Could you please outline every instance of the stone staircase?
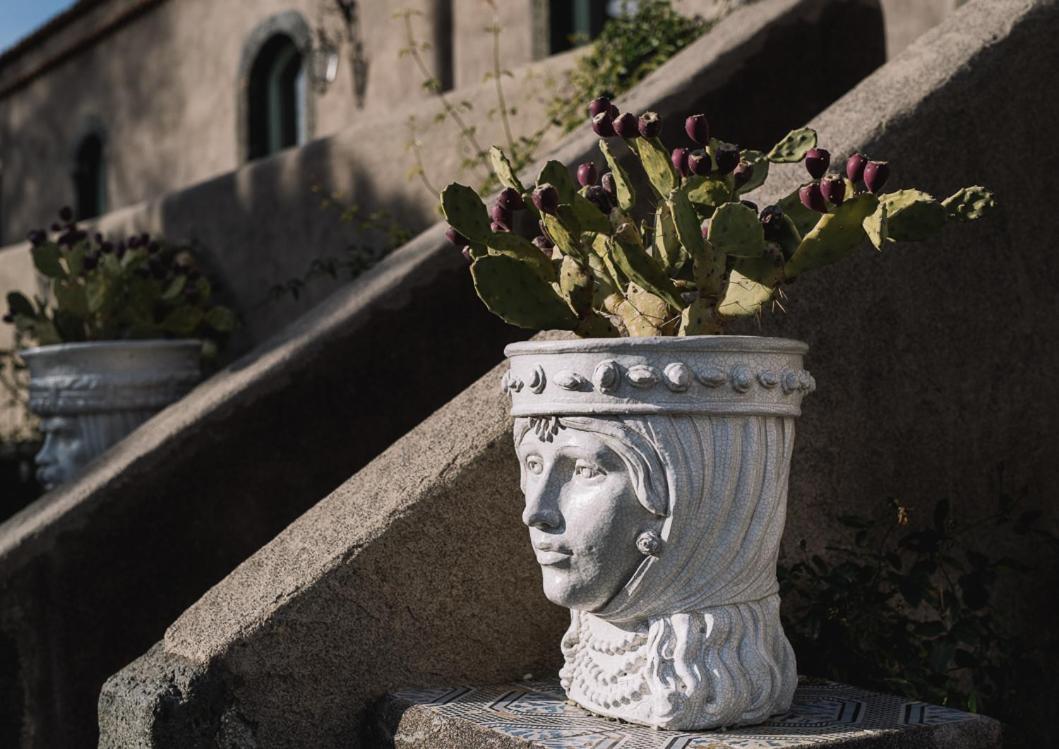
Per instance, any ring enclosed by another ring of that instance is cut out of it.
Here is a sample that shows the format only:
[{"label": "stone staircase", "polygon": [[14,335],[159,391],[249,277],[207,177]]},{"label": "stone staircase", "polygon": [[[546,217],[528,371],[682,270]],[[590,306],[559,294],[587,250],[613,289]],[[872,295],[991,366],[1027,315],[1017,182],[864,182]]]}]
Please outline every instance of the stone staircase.
[{"label": "stone staircase", "polygon": [[[867,514],[894,495],[915,505],[944,495],[958,499],[961,513],[992,508],[996,467],[1054,522],[1059,445],[1048,436],[1059,412],[1058,348],[1042,344],[1056,338],[1059,233],[1050,210],[1059,171],[1041,166],[1057,140],[1059,104],[1046,71],[1055,70],[1059,7],[1053,0],[973,0],[810,122],[836,158],[857,150],[891,161],[895,185],[916,184],[939,194],[965,184],[985,183],[999,195],[1000,216],[972,229],[951,228],[939,241],[877,254],[868,250],[849,262],[801,280],[789,289],[788,315],[768,315],[748,331],[802,339],[811,344],[807,362],[819,386],[801,416],[791,476],[787,544],[821,551],[840,531],[834,516],[846,511]],[[511,447],[507,404],[497,387],[505,366],[495,367],[394,443],[223,579],[175,620],[159,643],[105,683],[99,705],[100,746],[371,746],[371,706],[388,692],[409,687],[504,683],[529,674],[553,675],[566,614],[544,601],[534,560],[519,519],[518,470]],[[1059,565],[1039,558],[1039,571],[992,612],[998,622],[1032,638],[1049,607]],[[803,179],[794,165],[754,198],[762,206],[787,193]],[[563,147],[559,157],[577,161],[592,147],[579,141]],[[1049,706],[1026,707],[1047,732]],[[635,110],[652,85],[663,85],[655,77],[629,98]],[[702,91],[712,73],[683,90]],[[682,54],[663,78],[691,58]],[[780,6],[763,2],[753,12]]]},{"label": "stone staircase", "polygon": [[[0,648],[14,653],[14,667],[0,672],[0,692],[20,695],[6,714],[20,716],[8,735],[20,735],[23,747],[81,746],[95,741],[97,696],[104,679],[147,650],[184,609],[301,514],[317,512],[314,503],[399,440],[498,361],[503,344],[521,335],[488,315],[474,297],[462,258],[442,239],[443,227],[435,226],[274,335],[115,447],[74,484],[51,493],[0,525]],[[745,132],[748,145],[765,145],[808,118],[882,62],[882,29],[876,0],[761,0],[734,15],[670,62],[618,103],[635,111],[652,109],[675,114],[692,109],[725,112],[724,132]],[[356,527],[327,520],[314,545],[329,537],[338,557],[311,564],[324,547],[295,549],[286,569],[273,569],[270,582],[289,581],[294,596],[310,567],[322,577],[342,565],[348,539],[364,533],[363,543],[411,543],[392,525],[399,506],[412,508],[436,457],[416,450],[392,465],[385,497],[347,495]],[[244,707],[215,711],[216,681],[180,664],[156,707],[158,717],[212,726],[217,718],[236,735],[255,720]],[[115,712],[103,718],[113,746],[170,739],[173,746],[190,746],[193,730],[146,727],[140,739],[114,738],[121,730],[140,731]],[[536,623],[525,608],[512,629],[524,653],[545,653],[556,619]],[[593,155],[595,140],[590,133],[576,133],[561,144],[553,155],[574,164]],[[436,663],[439,675],[451,672],[456,656],[435,633],[424,639],[423,664]],[[402,659],[403,641],[379,630],[369,638],[381,661]],[[363,571],[365,592],[385,577],[395,587],[385,595],[396,601],[405,578],[395,568]],[[467,678],[502,678],[514,662],[483,655],[483,670],[467,669]],[[259,168],[293,169],[303,156],[306,164],[326,163],[326,146],[315,143],[312,152]],[[154,701],[153,671],[132,667],[121,678],[146,679],[138,700]],[[796,45],[813,61],[808,74],[780,64]],[[448,448],[435,469],[448,477],[459,465]],[[187,212],[207,199],[201,191],[176,201]],[[510,571],[513,589],[529,589],[526,570]],[[462,428],[480,429],[479,412],[461,414]],[[775,107],[745,96],[751,82]],[[457,606],[441,602],[435,616],[445,621]],[[439,565],[453,548],[434,539]],[[450,496],[454,520],[459,517],[459,494]],[[407,477],[403,496],[394,493],[399,475]],[[498,449],[492,467],[503,466],[507,453]],[[462,537],[459,524],[448,529],[454,544]],[[481,642],[491,642],[499,631],[490,625]],[[331,719],[319,724],[331,736],[337,724]],[[507,486],[494,495],[509,507]],[[436,434],[439,446],[460,434]],[[516,548],[514,534],[496,552]],[[233,601],[231,613],[256,607]],[[310,710],[297,719],[319,723]],[[158,658],[172,658],[165,648],[154,649]],[[505,539],[483,525],[480,534]],[[400,603],[394,613],[404,617],[409,606]],[[283,603],[269,590],[270,606]],[[371,612],[368,599],[357,605]]]}]

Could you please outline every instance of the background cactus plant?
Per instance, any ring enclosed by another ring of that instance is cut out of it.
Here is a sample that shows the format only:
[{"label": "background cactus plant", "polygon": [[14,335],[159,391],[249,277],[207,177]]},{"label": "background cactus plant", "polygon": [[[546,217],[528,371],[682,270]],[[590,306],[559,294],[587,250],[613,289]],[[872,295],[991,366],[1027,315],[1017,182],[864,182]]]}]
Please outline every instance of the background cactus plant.
[{"label": "background cactus plant", "polygon": [[[894,241],[919,241],[937,234],[948,222],[977,220],[996,206],[991,192],[980,186],[964,188],[942,201],[914,188],[881,193],[890,166],[856,153],[841,165],[846,174],[827,175],[831,154],[817,146],[817,133],[808,127],[792,131],[766,155],[712,139],[704,115],[693,115],[684,123],[692,146],[668,149],[658,137],[658,114],[622,115],[609,101],[596,99],[590,107],[593,131],[609,135],[598,142],[607,171],[597,177],[595,165],[582,164],[575,183],[567,166],[552,160],[541,169],[534,186],[523,188],[500,148],[490,150],[498,182],[523,196],[520,202],[505,194],[490,210],[472,188],[452,183],[441,194],[441,209],[454,231],[468,242],[464,248],[478,295],[492,312],[513,325],[531,329],[567,329],[586,337],[719,334],[730,318],[756,314],[774,297],[776,289],[801,274],[844,259],[868,239],[879,251]],[[804,161],[812,180],[775,205],[761,210],[739,196],[764,184],[771,164]],[[621,139],[638,161],[651,194],[638,196],[630,176],[619,162],[613,141]],[[521,203],[530,221],[490,222],[490,215],[511,215],[509,205]],[[532,241],[510,232],[510,224],[539,226],[541,234]],[[640,123],[651,123],[644,137]]]}]

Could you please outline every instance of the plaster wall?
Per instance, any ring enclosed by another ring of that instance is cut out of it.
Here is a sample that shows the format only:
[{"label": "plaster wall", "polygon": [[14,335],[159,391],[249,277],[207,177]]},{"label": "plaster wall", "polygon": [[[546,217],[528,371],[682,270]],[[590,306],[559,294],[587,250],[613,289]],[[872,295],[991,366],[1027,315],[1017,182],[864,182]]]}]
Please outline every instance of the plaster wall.
[{"label": "plaster wall", "polygon": [[[27,59],[6,60],[0,71],[0,243],[10,243],[34,227],[46,225],[60,205],[74,202],[71,168],[77,143],[89,130],[100,129],[106,142],[108,206],[116,209],[181,188],[239,167],[238,122],[242,55],[249,36],[266,20],[285,11],[299,12],[309,27],[323,26],[333,37],[342,38],[346,30],[339,15],[319,0],[184,0],[159,2],[110,32],[102,32],[108,19],[90,15],[75,23],[90,27],[81,34],[102,33],[93,43],[74,36],[76,29],[62,29],[59,36],[26,53]],[[310,138],[334,133],[370,116],[428,96],[410,60],[397,58],[405,33],[389,2],[360,2],[360,30],[368,72],[362,109],[354,96],[348,41],[342,47],[343,58],[336,81],[323,94],[309,89],[309,108],[315,114]],[[436,65],[433,56],[448,48],[434,37],[437,0],[410,0],[401,4],[424,13],[415,19],[421,41],[431,43],[427,64]],[[87,45],[37,76],[26,79],[26,73],[78,43]]]}]

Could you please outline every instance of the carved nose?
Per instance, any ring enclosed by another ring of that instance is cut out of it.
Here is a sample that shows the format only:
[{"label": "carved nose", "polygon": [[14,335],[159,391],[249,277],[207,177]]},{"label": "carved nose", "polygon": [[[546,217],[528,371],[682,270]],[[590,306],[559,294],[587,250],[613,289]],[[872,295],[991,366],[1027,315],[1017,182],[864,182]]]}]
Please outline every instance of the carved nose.
[{"label": "carved nose", "polygon": [[554,531],[561,528],[563,521],[562,516],[558,509],[554,492],[550,490],[549,481],[540,481],[536,486],[528,490],[526,496],[526,505],[522,517],[523,523],[529,527],[547,531]]}]

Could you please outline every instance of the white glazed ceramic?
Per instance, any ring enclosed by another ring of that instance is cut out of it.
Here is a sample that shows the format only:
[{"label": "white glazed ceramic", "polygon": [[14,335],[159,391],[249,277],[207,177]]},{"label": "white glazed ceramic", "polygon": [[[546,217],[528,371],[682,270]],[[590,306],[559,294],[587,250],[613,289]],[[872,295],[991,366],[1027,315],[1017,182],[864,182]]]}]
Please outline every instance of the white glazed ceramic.
[{"label": "white glazed ceramic", "polygon": [[552,602],[571,609],[571,625],[561,643],[566,662],[559,676],[569,697],[593,713],[666,729],[697,730],[758,723],[789,708],[798,681],[794,655],[780,624],[776,562],[784,524],[789,464],[802,397],[816,386],[801,364],[807,345],[791,340],[742,336],[701,336],[575,340],[515,343],[504,350],[511,363],[501,386],[511,397],[526,506],[523,516],[543,574],[544,593]]},{"label": "white glazed ceramic", "polygon": [[87,463],[163,408],[186,394],[200,378],[201,341],[193,340],[144,340],[140,341],[107,341],[51,345],[24,350],[20,354],[30,369],[30,409],[41,418],[44,444],[36,456],[38,481],[48,490],[73,478]]}]

